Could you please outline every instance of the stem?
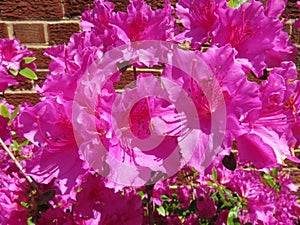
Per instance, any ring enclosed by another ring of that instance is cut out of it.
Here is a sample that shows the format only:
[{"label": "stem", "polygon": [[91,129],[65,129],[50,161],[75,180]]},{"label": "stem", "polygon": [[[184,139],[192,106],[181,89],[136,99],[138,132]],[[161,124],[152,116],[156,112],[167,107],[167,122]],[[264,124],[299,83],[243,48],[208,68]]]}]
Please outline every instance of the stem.
[{"label": "stem", "polygon": [[137,80],[137,74],[136,67],[134,65],[133,68],[134,79]]},{"label": "stem", "polygon": [[154,225],[153,210],[152,194],[153,192],[154,184],[151,184],[146,186],[147,200],[148,217],[148,224],[150,225]]},{"label": "stem", "polygon": [[17,159],[16,159],[14,155],[9,149],[1,138],[0,139],[0,143],[1,145],[10,157],[14,162],[15,164],[18,168],[29,183],[31,187],[34,187],[37,191],[36,186],[32,178],[27,175],[26,174],[24,169]]}]

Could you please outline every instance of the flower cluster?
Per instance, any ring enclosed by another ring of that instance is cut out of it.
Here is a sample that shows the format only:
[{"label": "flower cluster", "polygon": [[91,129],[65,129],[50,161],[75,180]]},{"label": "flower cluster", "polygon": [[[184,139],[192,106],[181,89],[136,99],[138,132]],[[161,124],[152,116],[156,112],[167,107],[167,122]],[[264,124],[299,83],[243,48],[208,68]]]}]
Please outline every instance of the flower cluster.
[{"label": "flower cluster", "polygon": [[[290,177],[282,168],[286,159],[299,163],[293,152],[300,144],[300,84],[294,60],[297,49],[283,30],[284,23],[280,18],[285,6],[284,1],[268,1],[265,8],[261,2],[252,0],[238,5],[237,1],[215,0],[179,0],[175,8],[166,0],[163,8],[154,10],[143,0],[131,0],[125,12],[115,12],[113,3],[103,0],[94,0],[94,8],[83,12],[81,22],[82,32],[71,35],[68,43],[48,48],[44,54],[51,58],[47,79],[42,86],[36,86],[35,90],[41,95],[40,102],[35,105],[27,103],[15,108],[1,100],[0,105],[0,156],[1,189],[0,200],[0,224],[126,224],[130,225],[149,224],[293,224],[299,221],[299,207],[296,196],[291,193],[297,190]],[[5,91],[9,85],[16,85],[18,76],[36,79],[33,54],[17,40],[0,40],[0,91]],[[118,82],[129,72],[133,78],[132,82],[121,90],[116,89]],[[12,134],[17,135],[21,141],[13,141]],[[236,160],[231,150],[237,148]]]},{"label": "flower cluster", "polygon": [[[296,202],[297,197],[291,193],[298,189],[291,181],[291,177],[288,173],[277,168],[267,172],[260,172],[253,170],[246,170],[241,167],[237,167],[234,171],[226,169],[221,162],[220,164],[216,164],[212,171],[206,175],[197,172],[188,168],[186,168],[177,176],[155,184],[153,191],[153,195],[155,208],[154,218],[157,224],[234,224],[238,222],[242,224],[294,224],[298,217],[299,213],[300,207]],[[185,181],[189,180],[189,186],[182,182],[182,176]]]},{"label": "flower cluster", "polygon": [[26,78],[35,79],[37,78],[34,72],[36,66],[33,61],[35,60],[34,56],[32,52],[28,50],[26,46],[21,46],[21,42],[15,39],[14,40],[6,39],[1,39],[0,42],[0,92],[2,92],[12,85],[19,85],[18,80],[21,81]]}]

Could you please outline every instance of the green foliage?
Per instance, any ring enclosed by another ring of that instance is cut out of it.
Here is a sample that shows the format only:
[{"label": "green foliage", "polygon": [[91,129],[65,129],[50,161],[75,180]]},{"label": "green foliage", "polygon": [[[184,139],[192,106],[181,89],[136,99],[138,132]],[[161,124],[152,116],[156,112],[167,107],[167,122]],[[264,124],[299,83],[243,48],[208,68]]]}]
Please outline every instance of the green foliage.
[{"label": "green foliage", "polygon": [[232,208],[231,208],[228,215],[227,221],[227,225],[240,225],[241,223],[239,221],[238,217],[240,210],[240,208],[236,206]]},{"label": "green foliage", "polygon": [[19,74],[25,77],[33,80],[37,80],[38,78],[34,71],[26,67],[22,69],[19,71]]},{"label": "green foliage", "polygon": [[[157,214],[163,217],[172,216],[178,216],[183,223],[190,215],[198,215],[199,219],[197,223],[207,225],[213,225],[217,221],[220,214],[223,210],[228,210],[229,212],[227,224],[232,225],[236,225],[241,224],[239,216],[242,211],[247,209],[247,201],[236,193],[231,190],[220,183],[219,184],[218,178],[217,171],[214,167],[210,179],[206,182],[211,188],[211,192],[206,194],[212,198],[217,209],[216,215],[212,218],[209,219],[201,218],[197,208],[197,203],[198,199],[192,194],[191,194],[189,203],[186,207],[182,207],[182,202],[178,199],[177,190],[181,187],[179,186],[173,189],[171,188],[169,192],[166,194],[161,195],[162,205],[156,205],[153,210],[157,212]],[[197,185],[194,184],[189,186],[191,193],[194,193],[193,189],[198,186],[207,185],[198,183]],[[155,224],[163,224],[167,221],[155,221]],[[141,197],[144,196],[142,191],[137,192]],[[193,178],[194,174],[188,174]],[[191,170],[191,173],[197,173],[192,170]]]},{"label": "green foliage", "polygon": [[217,173],[216,168],[213,168],[213,171],[212,178],[215,183],[217,182]]},{"label": "green foliage", "polygon": [[9,70],[9,73],[15,76],[17,76],[19,73],[19,71],[15,70]]},{"label": "green foliage", "polygon": [[267,184],[268,185],[274,189],[275,189],[277,193],[280,191],[280,185],[278,181],[278,174],[279,168],[275,168],[271,169],[270,173],[262,173],[261,175],[264,181],[265,180]]},{"label": "green foliage", "polygon": [[1,115],[5,118],[10,118],[10,114],[8,108],[3,104],[1,104],[0,107],[0,115]]},{"label": "green foliage", "polygon": [[12,144],[11,145],[11,149],[12,147],[13,151],[18,152],[20,152],[24,146],[29,144],[29,140],[26,140],[20,144],[16,141],[14,139]]},{"label": "green foliage", "polygon": [[31,217],[30,216],[27,220],[28,225],[35,225],[35,224],[32,220],[34,219]]},{"label": "green foliage", "polygon": [[19,107],[17,106],[13,112],[10,117],[10,119],[8,123],[9,127],[10,126],[13,120],[17,115],[19,111]]},{"label": "green foliage", "polygon": [[248,0],[229,0],[228,3],[228,5],[232,8],[239,8],[243,3],[248,2],[250,1]]},{"label": "green foliage", "polygon": [[36,60],[36,57],[27,57],[23,59],[24,64],[28,64]]}]

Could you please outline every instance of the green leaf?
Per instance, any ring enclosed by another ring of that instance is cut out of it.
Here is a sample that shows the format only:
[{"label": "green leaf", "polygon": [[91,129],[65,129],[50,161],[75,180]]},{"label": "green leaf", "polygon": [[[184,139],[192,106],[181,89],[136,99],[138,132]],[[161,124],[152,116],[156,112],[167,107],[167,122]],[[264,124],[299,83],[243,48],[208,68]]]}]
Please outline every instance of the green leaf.
[{"label": "green leaf", "polygon": [[227,225],[239,225],[240,223],[236,221],[239,221],[238,217],[239,209],[236,205],[234,208],[230,209],[227,220]]},{"label": "green leaf", "polygon": [[177,199],[177,194],[176,193],[172,193],[172,198]]},{"label": "green leaf", "polygon": [[210,181],[207,181],[207,184],[213,188],[215,188],[215,184]]},{"label": "green leaf", "polygon": [[34,218],[30,217],[27,219],[27,221],[28,225],[35,225],[35,223],[31,220]]},{"label": "green leaf", "polygon": [[10,114],[8,108],[3,104],[2,103],[0,110],[1,115],[6,118],[10,118]]},{"label": "green leaf", "polygon": [[14,118],[15,118],[19,111],[19,107],[16,107],[12,114],[8,123],[9,127],[10,126]]},{"label": "green leaf", "polygon": [[228,189],[225,188],[224,191],[225,192],[227,197],[230,199],[234,198],[233,197],[232,191]]},{"label": "green leaf", "polygon": [[216,184],[217,178],[217,173],[216,168],[213,168],[213,172],[212,177],[213,180]]},{"label": "green leaf", "polygon": [[30,69],[26,67],[22,69],[18,72],[23,76],[30,79],[37,80],[38,78],[34,71],[33,71]]},{"label": "green leaf", "polygon": [[278,176],[279,168],[277,168],[279,167],[275,168],[271,170],[274,177],[277,178]]},{"label": "green leaf", "polygon": [[276,184],[272,176],[273,175],[267,174],[263,174],[263,177],[272,188],[274,188]]},{"label": "green leaf", "polygon": [[9,73],[10,73],[15,76],[17,76],[19,72],[20,71],[10,70],[9,69]]},{"label": "green leaf", "polygon": [[167,195],[163,194],[161,196],[162,201],[163,200],[168,200],[169,198]]},{"label": "green leaf", "polygon": [[29,140],[26,140],[19,145],[20,147],[24,147],[24,146],[29,144]]},{"label": "green leaf", "polygon": [[218,192],[221,198],[221,200],[225,202],[226,200],[223,190],[221,190]]},{"label": "green leaf", "polygon": [[142,199],[144,196],[144,192],[140,190],[140,191],[137,192],[137,193]]},{"label": "green leaf", "polygon": [[29,208],[29,204],[27,202],[21,201],[20,204],[24,207],[28,209]]},{"label": "green leaf", "polygon": [[23,59],[24,63],[24,64],[28,64],[36,60],[36,58],[34,57],[27,57]]},{"label": "green leaf", "polygon": [[156,209],[159,214],[163,216],[166,216],[166,211],[162,205],[160,206]]},{"label": "green leaf", "polygon": [[229,0],[228,3],[229,7],[234,8],[239,8],[243,3],[248,2],[250,1],[248,0]]}]

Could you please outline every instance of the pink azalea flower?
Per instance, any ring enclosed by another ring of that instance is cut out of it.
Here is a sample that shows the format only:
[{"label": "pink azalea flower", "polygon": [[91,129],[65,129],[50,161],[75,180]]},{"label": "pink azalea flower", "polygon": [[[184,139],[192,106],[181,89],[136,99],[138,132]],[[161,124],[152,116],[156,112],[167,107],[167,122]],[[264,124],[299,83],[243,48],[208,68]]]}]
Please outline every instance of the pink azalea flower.
[{"label": "pink azalea flower", "polygon": [[[237,193],[240,197],[244,199],[247,205],[247,209],[245,210],[241,209],[239,216],[240,221],[243,225],[248,222],[255,224],[277,224],[285,220],[286,220],[288,224],[293,224],[297,220],[299,207],[297,203],[297,196],[292,193],[297,191],[297,187],[292,182],[292,177],[287,174],[287,172],[280,170],[276,173],[278,175],[271,175],[273,178],[276,185],[274,188],[266,182],[262,182],[261,172],[256,170],[245,170],[244,168],[240,167],[233,171],[227,170],[221,163],[216,166],[218,182],[227,188],[229,188],[233,193]],[[278,191],[278,186],[280,187]],[[227,219],[228,211],[226,217]]]},{"label": "pink azalea flower", "polygon": [[179,187],[178,187],[177,191],[176,191],[178,199],[181,203],[181,208],[184,209],[188,209],[191,198],[191,191],[189,187],[185,186],[181,186]]},{"label": "pink azalea flower", "polygon": [[[292,129],[296,120],[298,119],[297,110],[299,110],[299,92],[296,79],[297,75],[296,69],[294,64],[290,62],[288,63],[282,63],[282,68],[276,68],[270,72],[268,80],[262,82],[260,86],[260,99],[262,103],[262,109],[252,111],[245,119],[241,120],[241,125],[245,128],[244,133],[237,137],[237,143],[239,151],[239,158],[241,162],[252,162],[256,168],[273,167],[279,164],[283,164],[283,159],[288,158],[296,162],[300,162],[300,161],[293,157],[293,153],[290,148],[294,146],[296,142],[293,136]],[[250,145],[251,148],[254,154],[247,150]]]},{"label": "pink azalea flower", "polygon": [[300,146],[300,121],[299,121],[295,123],[292,128],[293,134],[297,141],[295,145],[295,149],[296,148]]},{"label": "pink azalea flower", "polygon": [[[179,160],[177,153],[177,138],[179,134],[180,120],[176,118],[177,114],[175,108],[168,102],[162,99],[155,97],[151,97],[152,93],[164,93],[164,92],[157,80],[152,74],[140,74],[137,80],[137,86],[133,89],[126,89],[121,95],[117,95],[115,98],[113,111],[111,113],[113,120],[110,121],[112,128],[112,132],[107,132],[105,139],[109,137],[109,142],[103,141],[108,151],[109,155],[118,161],[139,168],[147,173],[151,172],[149,171],[148,166],[154,171],[162,171],[167,170],[177,172]],[[126,175],[128,175],[127,182],[132,180],[129,169]],[[170,159],[174,163],[167,164]],[[137,173],[134,168],[133,174]]]},{"label": "pink azalea flower", "polygon": [[[266,220],[270,219],[268,215],[271,214],[274,206],[273,203],[276,195],[275,190],[268,186],[266,186],[261,182],[261,178],[258,172],[252,170],[250,171],[246,171],[242,169],[238,169],[230,173],[229,179],[224,185],[229,188],[247,201],[247,211],[240,214],[240,219],[242,223],[258,221],[262,221],[268,224]],[[220,170],[226,170],[225,168]]]},{"label": "pink azalea flower", "polygon": [[72,125],[70,120],[72,103],[70,102],[65,102],[58,98],[49,98],[32,107],[25,105],[22,107],[14,125],[16,131],[21,135],[33,143],[36,147],[33,157],[28,162],[26,168],[27,172],[38,182],[43,183],[49,183],[54,178],[60,179],[62,192],[70,191],[70,189],[74,186],[77,176],[85,171],[83,168],[83,162],[79,157],[78,148],[73,133]]},{"label": "pink azalea flower", "polygon": [[[142,203],[140,197],[132,192],[125,192],[124,196],[121,192],[115,193],[113,189],[106,188],[104,184],[102,176],[92,175],[90,172],[81,177],[81,184],[77,188],[81,188],[77,192],[76,198],[77,202],[75,205],[74,210],[75,213],[84,217],[85,218],[96,218],[98,219],[94,219],[94,224],[114,224],[119,225],[123,224],[130,225],[138,225],[142,223]],[[100,216],[97,218],[98,212]],[[114,204],[110,204],[113,202]]]},{"label": "pink azalea flower", "polygon": [[77,86],[80,79],[92,63],[100,58],[103,54],[102,42],[99,39],[94,33],[84,32],[79,34],[75,34],[71,37],[67,47],[66,45],[61,45],[50,47],[44,52],[45,56],[51,57],[51,62],[49,66],[50,74],[48,75],[46,80],[41,88],[37,86],[35,89],[40,93],[45,96],[61,96],[67,100],[73,100]]},{"label": "pink azalea flower", "polygon": [[21,62],[25,56],[26,57],[32,56],[32,52],[28,51],[27,47],[21,47],[21,44],[19,40],[15,39],[12,40],[8,39],[1,39],[0,42],[0,62],[1,62],[0,66],[1,70],[5,69],[6,70],[12,70],[19,71]]},{"label": "pink azalea flower", "polygon": [[269,68],[270,67],[279,67],[281,64],[281,62],[288,61],[294,61],[297,52],[297,48],[296,47],[289,38],[289,34],[281,30],[276,36],[273,42],[274,46],[272,49],[268,49],[266,52],[266,56],[265,61]]},{"label": "pink azalea flower", "polygon": [[87,10],[82,14],[82,18],[80,23],[83,31],[86,32],[90,32],[96,35],[100,40],[103,45],[104,50],[109,49],[113,47],[119,46],[128,42],[128,38],[124,30],[118,26],[113,23],[115,13],[113,12],[114,4],[110,2],[103,0],[95,0],[94,2],[95,8]]},{"label": "pink azalea flower", "polygon": [[229,212],[229,210],[225,210],[227,209],[223,210],[222,210],[219,215],[217,221],[216,220],[215,225],[226,225],[227,223],[228,216]]},{"label": "pink azalea flower", "polygon": [[1,92],[5,91],[8,87],[13,85],[17,85],[19,84],[14,78],[12,75],[7,73],[8,72],[0,71],[0,92]]},{"label": "pink azalea flower", "polygon": [[273,18],[280,17],[284,11],[286,7],[287,0],[268,0],[266,4],[265,14],[269,17],[275,17]]},{"label": "pink azalea flower", "polygon": [[199,187],[196,187],[194,190],[195,193],[194,193],[196,200],[197,214],[198,214],[200,218],[207,219],[214,217],[217,211],[217,208],[213,200],[209,195],[209,193],[205,190]]},{"label": "pink azalea flower", "polygon": [[182,223],[178,215],[174,214],[172,214],[168,216],[167,215],[166,220],[167,224],[181,225]]},{"label": "pink azalea flower", "polygon": [[[195,104],[197,110],[201,128],[207,134],[220,132],[219,136],[216,135],[212,143],[214,151],[221,146],[227,152],[221,154],[228,154],[233,142],[243,129],[240,125],[239,119],[246,117],[249,112],[256,109],[260,109],[261,103],[257,85],[248,81],[242,68],[242,64],[235,59],[237,52],[229,45],[219,48],[215,46],[210,48],[204,53],[197,53],[204,62],[209,67],[211,74],[203,72],[203,80],[197,79],[198,84],[185,74],[173,68],[172,73],[165,70],[163,76],[171,77],[172,79],[177,81],[190,96]],[[201,161],[206,158],[207,160],[205,168],[211,164],[213,156],[219,153],[220,149],[216,152],[205,151],[205,153],[201,153],[201,148],[199,151],[195,151],[193,156],[188,164],[200,171]],[[219,127],[219,131],[212,131],[210,125],[214,123],[222,123]],[[216,93],[218,86],[219,86],[222,96],[209,96],[209,93]],[[212,111],[219,111],[218,117],[213,118],[217,121],[213,121]],[[213,82],[207,82],[212,76],[211,80],[216,82],[217,87],[213,87]],[[222,118],[222,112],[227,115]],[[216,91],[210,91],[215,88]],[[180,59],[184,62],[185,59]],[[208,98],[211,98],[209,103]],[[206,91],[207,96],[204,95]],[[220,137],[223,134],[224,136]]]},{"label": "pink azalea flower", "polygon": [[164,181],[160,181],[156,183],[155,184],[153,188],[152,194],[153,204],[157,205],[158,205],[158,206],[163,204],[161,203],[163,203],[161,198],[162,194],[165,194],[170,192],[169,187],[169,186],[168,182]]},{"label": "pink azalea flower", "polygon": [[[294,124],[293,124],[291,129],[293,134],[294,140],[289,143],[291,147],[296,148],[300,145],[300,82],[298,81],[297,80],[297,85],[295,90],[298,92],[294,93],[292,91],[290,99],[287,105],[285,106],[289,106],[290,112],[293,116],[295,120]],[[294,89],[292,88],[291,88],[292,90]],[[295,142],[296,139],[296,144]],[[293,87],[293,84],[292,85]]]},{"label": "pink azalea flower", "polygon": [[[295,29],[300,28],[300,18],[299,18],[294,22],[293,27]],[[298,2],[296,3],[299,9],[300,9],[300,1],[296,1]]]},{"label": "pink azalea flower", "polygon": [[[27,47],[21,45],[20,41],[16,39],[11,40],[9,39],[1,39],[0,42],[0,92],[4,91],[9,86],[14,85],[18,85],[18,82],[14,79],[13,75],[9,73],[9,70],[18,71],[21,69],[21,64],[24,58],[29,57],[33,57],[33,53],[27,49]],[[36,69],[36,66],[32,61],[31,63],[22,66],[24,66],[34,70]],[[17,76],[21,78],[23,77],[19,76]]]},{"label": "pink azalea flower", "polygon": [[[258,77],[262,76],[262,71],[271,63],[275,64],[269,56],[268,62],[266,62],[266,53],[271,54],[275,46],[275,52],[282,51],[282,52],[286,51],[288,55],[284,58],[293,59],[295,50],[295,46],[290,46],[287,35],[280,34],[283,26],[279,20],[275,20],[265,15],[262,3],[257,1],[253,1],[250,3],[244,3],[238,9],[228,8],[219,10],[219,27],[213,31],[213,36],[212,43],[221,46],[225,45],[229,43],[236,49],[238,53],[237,57],[240,58],[247,59],[250,63],[249,69],[251,69]],[[284,50],[284,47],[289,47],[289,50]],[[278,40],[278,35],[282,35],[280,37]]]},{"label": "pink azalea flower", "polygon": [[175,19],[172,14],[173,13],[173,9],[169,1],[167,0],[164,5],[163,9],[152,10],[150,6],[142,0],[130,0],[130,3],[127,8],[127,12],[118,12],[114,14],[112,18],[111,23],[121,28],[124,32],[126,36],[121,39],[125,40],[126,38],[132,42],[146,40],[166,40],[171,39],[174,35],[174,31]]},{"label": "pink azalea flower", "polygon": [[199,219],[197,215],[193,214],[189,215],[184,221],[183,224],[186,225],[198,225],[199,223]]},{"label": "pink azalea flower", "polygon": [[213,0],[215,1],[202,0],[198,1],[194,0],[180,0],[176,5],[176,13],[181,22],[185,29],[185,31],[177,36],[176,35],[176,40],[181,42],[186,41],[191,41],[192,47],[196,48],[200,47],[204,43],[211,39],[211,33],[219,17],[217,12],[219,8],[223,8],[227,7],[226,1],[222,0]]},{"label": "pink azalea flower", "polygon": [[232,142],[240,131],[239,120],[247,116],[248,113],[261,107],[261,102],[259,98],[258,88],[257,85],[248,81],[245,76],[242,65],[236,58],[238,53],[229,45],[220,48],[214,47],[209,48],[205,53],[199,53],[199,55],[210,68],[220,85],[226,106],[226,131],[223,143],[223,148],[231,150]]},{"label": "pink azalea flower", "polygon": [[11,225],[18,224],[26,224],[28,216],[28,209],[21,205],[21,202],[29,202],[28,192],[30,188],[25,178],[21,178],[19,174],[15,172],[9,174],[1,169],[0,170],[0,210],[0,223],[4,225],[5,224]]},{"label": "pink azalea flower", "polygon": [[95,4],[95,8],[91,10],[92,9],[89,9],[82,13],[82,17],[81,24],[83,31],[90,31],[92,30],[97,33],[104,33],[105,30],[109,30],[111,27],[109,21],[111,18],[112,13],[114,8],[114,3],[103,0],[95,0],[94,3]]},{"label": "pink azalea flower", "polygon": [[[5,144],[10,144],[12,140],[12,136],[10,127],[8,126],[9,118],[3,117],[0,112],[0,128],[1,132],[0,133],[0,137]],[[8,109],[10,114],[12,114],[13,111],[13,107],[11,106],[3,100],[0,100],[0,110],[2,106],[2,105],[7,109]],[[1,150],[1,145],[0,148]]]}]

